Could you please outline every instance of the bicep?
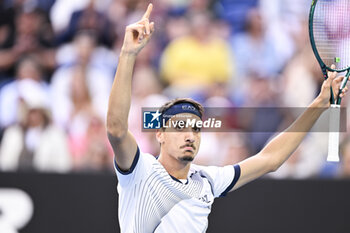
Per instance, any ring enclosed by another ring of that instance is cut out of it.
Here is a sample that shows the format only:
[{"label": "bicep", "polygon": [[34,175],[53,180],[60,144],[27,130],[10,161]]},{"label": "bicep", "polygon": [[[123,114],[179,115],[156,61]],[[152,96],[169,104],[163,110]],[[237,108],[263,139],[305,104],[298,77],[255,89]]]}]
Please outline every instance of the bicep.
[{"label": "bicep", "polygon": [[137,150],[137,145],[136,141],[134,137],[129,130],[124,138],[117,138],[112,135],[108,133],[108,137],[111,145],[113,149],[115,157],[115,160],[119,168],[124,171],[128,171],[131,167],[135,157]]},{"label": "bicep", "polygon": [[268,156],[265,156],[261,154],[258,154],[245,160],[239,163],[239,164],[241,171],[241,175],[239,179],[236,184],[231,191],[235,190],[252,181],[271,171],[270,167],[270,162]]}]

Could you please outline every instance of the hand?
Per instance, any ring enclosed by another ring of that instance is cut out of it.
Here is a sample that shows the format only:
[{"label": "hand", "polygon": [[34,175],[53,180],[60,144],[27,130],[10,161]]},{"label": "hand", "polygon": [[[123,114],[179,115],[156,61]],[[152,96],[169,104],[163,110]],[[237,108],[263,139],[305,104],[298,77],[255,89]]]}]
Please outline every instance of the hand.
[{"label": "hand", "polygon": [[[324,81],[323,85],[322,86],[321,91],[317,99],[319,99],[322,106],[323,107],[329,107],[330,105],[330,97],[331,92],[330,91],[330,87],[332,87],[334,100],[335,99],[336,99],[340,90],[340,87],[342,82],[345,77],[343,76],[335,77],[337,76],[337,72],[328,72],[328,79]],[[346,86],[342,91],[339,96],[342,98],[345,96],[347,91],[348,91],[348,87]],[[335,65],[332,65],[331,68],[334,69],[336,68]]]},{"label": "hand", "polygon": [[126,29],[124,41],[122,49],[122,52],[125,53],[136,55],[141,51],[144,46],[148,43],[154,31],[154,22],[149,23],[149,18],[153,8],[153,4],[149,4],[147,10],[143,16],[141,20],[133,24],[127,26]]}]

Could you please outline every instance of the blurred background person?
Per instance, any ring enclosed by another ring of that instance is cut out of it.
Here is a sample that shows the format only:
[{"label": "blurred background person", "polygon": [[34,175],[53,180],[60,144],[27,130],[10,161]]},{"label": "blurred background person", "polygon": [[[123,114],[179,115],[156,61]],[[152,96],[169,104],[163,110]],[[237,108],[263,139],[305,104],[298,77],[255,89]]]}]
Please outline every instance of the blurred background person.
[{"label": "blurred background person", "polygon": [[26,55],[35,56],[39,63],[47,72],[51,73],[56,66],[54,40],[54,35],[49,21],[46,14],[41,10],[37,8],[32,9],[23,7],[12,11],[8,11],[9,18],[13,18],[12,22],[9,21],[2,26],[3,33],[3,37],[0,41],[0,76],[5,77],[13,77],[14,73],[14,66],[20,58]]},{"label": "blurred background person", "polygon": [[97,2],[99,1],[94,0],[90,0],[86,6],[82,9],[74,11],[71,16],[68,24],[64,31],[57,37],[57,43],[60,44],[71,41],[78,32],[84,30],[93,32],[96,35],[97,43],[105,45],[109,47],[113,44],[113,40],[114,32],[111,27],[113,26],[109,21],[104,12],[100,12],[97,8]]},{"label": "blurred background person", "polygon": [[[74,169],[78,170],[82,168],[82,163],[88,147],[92,140],[88,139],[92,137],[95,139],[105,139],[107,142],[107,137],[104,133],[104,121],[99,117],[95,108],[92,102],[91,95],[86,82],[86,69],[80,66],[76,66],[73,71],[71,80],[69,97],[72,104],[72,108],[67,120],[66,128],[69,140],[70,150],[72,154],[73,158]],[[108,143],[104,145],[108,147]],[[91,130],[93,129],[99,129],[97,130]]]},{"label": "blurred background person", "polygon": [[[53,107],[53,116],[55,123],[66,129],[68,127],[71,115],[74,110],[73,96],[76,89],[72,91],[73,88],[79,88],[76,82],[79,81],[81,85],[86,86],[92,107],[96,114],[105,120],[105,118],[108,100],[108,92],[112,84],[112,77],[111,69],[106,68],[105,63],[101,62],[109,60],[107,55],[104,60],[103,55],[98,53],[96,45],[96,37],[93,33],[87,32],[81,32],[76,36],[71,49],[73,50],[60,51],[60,55],[65,62],[57,69],[53,75],[51,83],[52,100],[54,104]],[[77,95],[81,94],[80,91]]]},{"label": "blurred background person", "polygon": [[21,94],[21,120],[17,123],[9,127],[5,130],[0,149],[0,166],[2,171],[30,171],[53,172],[66,172],[70,170],[71,166],[71,158],[68,149],[67,138],[63,131],[53,125],[51,121],[50,112],[47,101],[48,99],[45,93],[41,91],[41,85],[31,80],[26,80],[22,87],[23,91]]},{"label": "blurred background person", "polygon": [[233,67],[230,55],[230,51],[228,43],[210,31],[211,17],[208,12],[194,12],[189,15],[188,22],[190,25],[191,34],[171,41],[165,49],[161,59],[160,73],[164,81],[169,85],[167,94],[173,97],[186,96],[190,96],[194,93],[203,91],[211,85],[217,83],[227,83],[233,75]]},{"label": "blurred background person", "polygon": [[9,126],[12,124],[18,123],[19,104],[21,100],[21,97],[26,90],[25,89],[22,84],[32,81],[37,83],[40,87],[41,92],[45,93],[45,98],[48,98],[50,96],[49,92],[50,92],[48,84],[43,79],[43,71],[37,58],[32,56],[24,56],[17,61],[16,70],[15,80],[10,82],[3,86],[0,90],[0,128],[4,128]]},{"label": "blurred background person", "polygon": [[55,0],[50,11],[50,19],[52,22],[53,28],[56,34],[59,34],[65,31],[69,24],[72,18],[73,12],[80,12],[89,7],[93,4],[92,9],[102,13],[108,8],[108,4],[113,0],[100,0],[96,1],[88,0],[76,0],[72,1],[60,0]]},{"label": "blurred background person", "polygon": [[245,30],[242,32],[232,36],[231,43],[236,58],[237,66],[237,74],[238,78],[236,82],[243,83],[248,76],[250,72],[255,72],[258,76],[271,77],[276,77],[276,74],[281,71],[282,68],[286,61],[280,57],[275,45],[275,41],[266,32],[266,25],[258,9],[255,8],[250,10],[246,16]]},{"label": "blurred background person", "polygon": [[114,168],[112,163],[111,165],[111,160],[113,160],[113,153],[111,148],[108,142],[107,136],[105,132],[105,127],[104,123],[100,118],[96,117],[90,117],[87,128],[85,132],[81,132],[78,136],[71,133],[68,134],[69,140],[69,147],[72,154],[73,171],[78,172],[103,172],[112,173]]}]

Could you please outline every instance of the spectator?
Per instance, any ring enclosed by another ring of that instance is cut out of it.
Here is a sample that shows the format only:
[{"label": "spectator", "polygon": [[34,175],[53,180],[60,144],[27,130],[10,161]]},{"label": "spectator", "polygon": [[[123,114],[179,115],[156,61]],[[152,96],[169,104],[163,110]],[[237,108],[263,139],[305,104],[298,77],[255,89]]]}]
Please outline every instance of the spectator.
[{"label": "spectator", "polygon": [[72,153],[73,165],[73,170],[79,172],[87,171],[102,172],[109,172],[113,170],[113,167],[111,162],[113,159],[113,153],[108,141],[104,124],[102,120],[97,117],[90,116],[87,128],[84,132],[80,132],[80,134],[69,134],[69,143],[70,149]]},{"label": "spectator", "polygon": [[[108,60],[108,56],[103,57],[104,52],[98,53],[96,46],[96,40],[92,33],[81,33],[76,37],[71,50],[67,48],[65,52],[59,52],[59,57],[66,57],[66,64],[57,69],[53,75],[51,84],[53,101],[53,113],[54,121],[62,127],[67,129],[72,112],[74,112],[74,104],[72,98],[72,92],[74,77],[78,75],[83,76],[85,85],[87,86],[93,108],[96,114],[104,120],[108,102],[108,92],[112,84],[112,77],[110,70],[105,68],[109,66],[98,62],[100,61]],[[67,53],[67,57],[63,55]]]},{"label": "spectator", "polygon": [[[91,0],[76,0],[72,1],[62,0],[55,0],[50,12],[50,18],[52,22],[53,27],[56,34],[62,33],[68,26],[70,20],[73,13],[73,12],[77,12],[82,10],[88,6],[91,2]],[[99,0],[94,2],[98,11],[103,11],[111,0]]]},{"label": "spectator", "polygon": [[220,82],[227,83],[232,76],[232,63],[230,59],[229,46],[226,42],[212,34],[210,30],[210,16],[207,12],[197,13],[199,12],[191,14],[189,22],[191,25],[191,35],[180,38],[173,41],[167,46],[162,56],[161,65],[161,74],[165,82],[169,84],[170,95],[176,96],[187,95],[187,96],[196,91],[202,91],[213,83]]},{"label": "spectator", "polygon": [[[322,73],[318,63],[312,51],[309,42],[308,29],[305,23],[304,26],[298,35],[297,39],[295,44],[297,48],[296,53],[293,58],[291,58],[286,66],[283,71],[281,80],[283,87],[282,86],[283,92],[282,98],[283,106],[294,107],[306,107],[314,98],[317,94],[317,91],[321,85],[323,80],[319,77],[322,77]],[[294,90],[298,90],[297,92]]]},{"label": "spectator", "polygon": [[107,17],[102,13],[97,10],[96,5],[97,0],[90,0],[89,4],[83,9],[73,12],[69,24],[67,28],[58,38],[58,43],[61,44],[72,40],[77,32],[84,30],[88,30],[94,32],[97,38],[97,42],[109,47],[111,47],[113,43],[114,32],[111,27],[112,26]]},{"label": "spectator", "polygon": [[81,172],[109,173],[113,173],[114,169],[113,164],[111,161],[113,161],[113,157],[111,153],[111,151],[105,142],[99,141],[93,141],[86,146],[88,146],[86,152],[82,165],[78,171]]},{"label": "spectator", "polygon": [[8,84],[4,85],[2,89],[0,89],[0,128],[6,127],[12,124],[18,123],[18,110],[19,102],[20,98],[26,90],[23,87],[22,83],[26,83],[27,80],[38,82],[40,86],[41,91],[46,93],[45,98],[48,98],[49,94],[49,89],[47,84],[43,81],[42,74],[42,69],[36,57],[28,56],[24,56],[18,63],[16,70],[16,79]]},{"label": "spectator", "polygon": [[231,43],[232,43],[233,53],[235,54],[237,65],[237,80],[237,85],[242,83],[245,78],[249,75],[249,72],[256,72],[259,76],[272,77],[276,77],[276,74],[281,71],[285,61],[282,61],[274,44],[274,40],[271,39],[270,35],[266,34],[266,26],[261,16],[260,12],[256,9],[249,10],[246,21],[245,31],[239,34],[233,36]]},{"label": "spectator", "polygon": [[46,101],[48,100],[46,95],[42,90],[40,84],[31,80],[22,80],[21,83],[24,92],[20,93],[23,101],[21,114],[22,120],[18,123],[6,129],[4,134],[0,149],[0,165],[2,171],[29,171],[34,170],[44,172],[66,172],[70,170],[71,165],[66,138],[64,132],[57,128],[51,123],[50,113]]},{"label": "spectator", "polygon": [[[92,102],[91,96],[86,81],[86,68],[78,66],[74,69],[70,87],[70,99],[72,103],[72,110],[69,117],[68,123],[66,127],[69,139],[69,145],[71,153],[73,157],[73,166],[75,171],[84,170],[87,163],[87,156],[89,153],[90,145],[95,143],[102,144],[107,148],[110,148],[105,131],[104,122],[97,114]],[[91,147],[93,150],[95,147]]]},{"label": "spectator", "polygon": [[259,1],[260,0],[233,0],[235,1],[229,0],[218,0],[213,2],[215,2],[215,11],[218,16],[224,20],[229,23],[232,29],[235,33],[240,32],[244,30],[245,20],[248,13],[250,9],[255,8],[256,8]]},{"label": "spectator", "polygon": [[[0,23],[0,49],[11,47],[11,46],[15,31],[15,25],[14,20],[15,16],[15,12],[14,8],[8,7],[6,5],[4,1],[6,0],[0,0],[0,16],[1,14]],[[7,73],[6,73],[4,68],[0,68],[0,88],[2,82],[9,78]]]},{"label": "spectator", "polygon": [[47,20],[42,12],[36,9],[31,11],[19,11],[15,14],[14,33],[9,33],[5,34],[6,38],[0,46],[0,71],[3,76],[13,76],[13,68],[17,60],[26,55],[35,56],[41,66],[49,71],[52,71],[56,64],[55,59],[55,50],[52,46],[53,42],[53,35],[50,24]]}]

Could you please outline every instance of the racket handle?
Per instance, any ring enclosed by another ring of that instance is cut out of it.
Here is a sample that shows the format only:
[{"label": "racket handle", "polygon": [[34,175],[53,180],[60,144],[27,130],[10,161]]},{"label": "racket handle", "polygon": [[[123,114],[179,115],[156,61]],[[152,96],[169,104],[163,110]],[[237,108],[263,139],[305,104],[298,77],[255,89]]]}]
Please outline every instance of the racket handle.
[{"label": "racket handle", "polygon": [[327,161],[332,162],[339,162],[339,140],[340,120],[340,105],[332,104],[330,110],[329,134],[328,150],[328,154]]}]

